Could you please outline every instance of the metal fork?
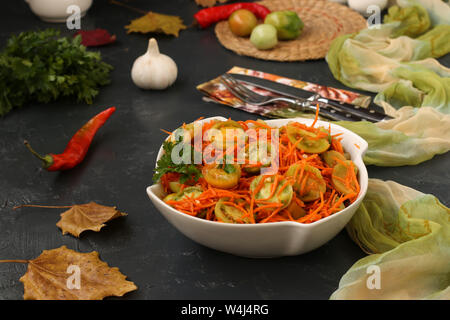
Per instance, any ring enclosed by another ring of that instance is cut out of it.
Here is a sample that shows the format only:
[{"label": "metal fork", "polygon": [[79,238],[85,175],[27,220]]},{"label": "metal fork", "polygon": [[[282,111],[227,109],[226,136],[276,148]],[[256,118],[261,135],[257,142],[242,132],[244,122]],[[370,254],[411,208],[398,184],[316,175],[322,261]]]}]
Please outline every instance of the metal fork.
[{"label": "metal fork", "polygon": [[312,101],[305,99],[299,99],[280,97],[270,97],[261,95],[249,89],[240,83],[230,75],[225,74],[220,77],[220,80],[231,93],[241,100],[249,104],[260,106],[266,105],[280,101],[289,103],[293,108],[305,112],[316,112],[318,104],[319,108],[319,114],[329,119],[337,121],[341,120],[350,121],[361,121],[362,117],[357,116],[341,110],[334,109],[332,106],[319,101]]}]

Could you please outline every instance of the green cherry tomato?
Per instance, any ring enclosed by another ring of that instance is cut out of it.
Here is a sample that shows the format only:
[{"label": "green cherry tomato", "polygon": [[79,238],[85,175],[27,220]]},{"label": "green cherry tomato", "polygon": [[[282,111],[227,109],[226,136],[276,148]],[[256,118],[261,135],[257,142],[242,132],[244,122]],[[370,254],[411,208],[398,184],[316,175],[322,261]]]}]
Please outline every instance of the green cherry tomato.
[{"label": "green cherry tomato", "polygon": [[234,35],[245,37],[250,35],[253,29],[257,24],[257,19],[255,15],[251,11],[244,9],[240,9],[233,12],[230,16],[228,20],[229,26]]},{"label": "green cherry tomato", "polygon": [[255,47],[260,50],[267,50],[272,48],[276,46],[278,42],[277,35],[277,31],[275,27],[269,24],[260,24],[254,28],[250,36],[250,40]]},{"label": "green cherry tomato", "polygon": [[297,38],[303,30],[304,25],[302,21],[294,11],[285,10],[283,11],[276,11],[268,14],[265,19],[263,23],[273,25],[277,29],[278,39],[283,40],[291,40]]},{"label": "green cherry tomato", "polygon": [[[321,153],[326,151],[329,149],[330,145],[328,138],[322,138],[318,139],[316,134],[297,127],[289,123],[286,127],[287,134],[289,139],[291,143],[295,144],[298,149],[303,151],[307,153]],[[299,139],[303,139],[299,142],[298,141]]]},{"label": "green cherry tomato", "polygon": [[243,212],[235,207],[223,203],[229,201],[231,201],[227,198],[222,198],[216,203],[215,210],[215,214],[217,218],[226,223],[251,223],[250,219],[251,218],[247,217],[242,218],[243,214]]}]

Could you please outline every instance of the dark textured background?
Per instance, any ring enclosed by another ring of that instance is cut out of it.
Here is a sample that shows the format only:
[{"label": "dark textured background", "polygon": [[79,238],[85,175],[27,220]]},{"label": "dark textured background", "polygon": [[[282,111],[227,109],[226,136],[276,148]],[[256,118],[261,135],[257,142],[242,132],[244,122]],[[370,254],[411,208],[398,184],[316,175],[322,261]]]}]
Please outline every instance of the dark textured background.
[{"label": "dark textured background", "polygon": [[[139,290],[126,295],[125,299],[327,299],[337,287],[340,277],[364,254],[350,239],[344,231],[321,248],[304,255],[274,259],[247,259],[215,251],[196,244],[175,230],[150,203],[144,190],[150,185],[157,151],[165,135],[159,128],[172,130],[184,122],[190,122],[201,116],[222,115],[236,120],[255,119],[253,115],[224,106],[203,102],[195,86],[219,75],[233,66],[246,67],[331,86],[344,87],[332,77],[324,60],[308,62],[288,63],[267,62],[239,56],[221,47],[214,35],[213,28],[202,30],[192,28],[182,31],[179,38],[157,36],[161,51],[174,59],[179,66],[179,76],[174,86],[165,91],[140,91],[131,81],[130,72],[133,61],[146,50],[148,35],[126,35],[124,26],[140,14],[97,0],[82,22],[82,29],[105,28],[117,35],[118,41],[114,44],[100,49],[105,61],[113,65],[112,84],[103,88],[92,106],[61,101],[47,105],[31,105],[14,111],[0,120],[0,259],[33,259],[45,250],[64,246],[85,252],[96,250],[109,265],[117,267],[138,285]],[[25,138],[41,153],[60,153],[73,134],[94,115],[112,104],[119,109],[98,133],[84,162],[75,169],[62,173],[49,173],[42,169],[39,162],[22,146]],[[87,231],[78,239],[63,234],[55,225],[62,210],[29,208],[13,211],[12,206],[28,203],[54,205],[65,205],[85,203],[95,201],[105,205],[115,205],[130,215],[110,222],[100,233]],[[390,179],[436,196],[446,205],[450,205],[449,178],[450,153],[417,166],[394,168],[368,167],[371,178]],[[68,34],[64,24],[47,24],[35,17],[24,1],[4,1],[0,15],[0,38],[1,48],[12,33],[39,28],[56,27]],[[181,16],[188,25],[198,8],[192,0],[136,1],[127,2],[142,9]],[[21,299],[24,287],[19,281],[27,266],[19,264],[0,264],[0,299]],[[450,61],[448,56],[440,61],[448,66]]]}]

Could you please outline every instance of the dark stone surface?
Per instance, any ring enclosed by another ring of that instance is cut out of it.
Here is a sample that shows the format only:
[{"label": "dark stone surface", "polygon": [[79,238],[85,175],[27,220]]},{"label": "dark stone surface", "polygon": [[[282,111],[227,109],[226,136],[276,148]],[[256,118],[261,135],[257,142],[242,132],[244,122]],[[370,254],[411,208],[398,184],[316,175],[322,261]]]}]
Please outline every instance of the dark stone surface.
[{"label": "dark stone surface", "polygon": [[[104,87],[92,106],[62,101],[46,105],[31,105],[14,111],[0,121],[0,259],[30,259],[39,255],[42,250],[56,248],[62,245],[85,252],[96,250],[109,265],[117,267],[139,286],[139,290],[126,295],[127,299],[327,299],[337,287],[340,277],[364,254],[343,232],[321,248],[304,255],[274,259],[250,259],[237,257],[205,248],[184,237],[163,218],[147,198],[145,188],[150,185],[157,151],[165,135],[159,128],[171,130],[198,117],[220,115],[238,120],[255,119],[253,115],[224,106],[203,102],[195,86],[213,78],[234,66],[246,67],[336,87],[344,87],[333,78],[324,61],[289,63],[267,62],[239,56],[221,47],[214,35],[212,28],[201,30],[194,28],[182,31],[179,38],[157,36],[161,51],[175,59],[179,68],[179,76],[174,86],[164,91],[140,91],[130,80],[130,70],[134,59],[146,51],[148,35],[127,35],[123,26],[140,14],[111,4],[97,0],[82,23],[83,29],[104,28],[117,35],[117,43],[100,49],[105,61],[114,65],[111,85]],[[60,153],[72,135],[92,116],[113,104],[119,109],[99,132],[84,162],[75,169],[62,173],[49,173],[40,168],[40,163],[30,155],[22,144],[26,138],[42,153]],[[63,236],[55,225],[63,209],[24,209],[13,211],[12,206],[28,203],[54,205],[80,204],[90,201],[116,206],[130,215],[111,222],[99,233],[85,231],[78,240],[69,235]],[[449,205],[449,153],[417,166],[394,168],[369,167],[370,177],[393,180],[439,197],[444,204]],[[0,41],[2,48],[9,34],[39,28],[56,27],[69,34],[64,24],[55,25],[42,22],[31,12],[24,1],[8,1],[2,4]],[[25,272],[27,266],[18,264],[0,264],[0,299],[21,299],[24,287],[18,280]],[[181,16],[188,25],[197,9],[193,1],[184,0],[158,1],[127,1],[140,8]],[[449,65],[448,56],[443,63]]]}]

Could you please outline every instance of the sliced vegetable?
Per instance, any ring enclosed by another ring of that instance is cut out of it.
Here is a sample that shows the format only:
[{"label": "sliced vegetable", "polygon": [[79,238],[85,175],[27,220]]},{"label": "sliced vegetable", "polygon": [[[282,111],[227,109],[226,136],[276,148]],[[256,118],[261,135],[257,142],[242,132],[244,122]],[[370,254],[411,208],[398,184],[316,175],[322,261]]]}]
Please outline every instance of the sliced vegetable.
[{"label": "sliced vegetable", "polygon": [[295,144],[296,148],[301,150],[307,153],[320,153],[324,152],[329,149],[330,145],[329,141],[327,136],[323,137],[319,137],[319,133],[315,133],[302,129],[291,124],[288,124],[286,127],[287,134],[289,139],[291,143]]},{"label": "sliced vegetable", "polygon": [[[215,137],[212,137],[212,143],[219,149],[225,149],[229,145],[235,146],[239,144],[244,144],[246,140],[246,135],[244,130],[241,125],[237,122],[232,120],[226,121],[220,121],[214,124],[210,129],[220,130],[222,137],[222,141],[216,140]],[[234,140],[230,140],[231,137]],[[228,131],[228,136],[226,135]]]},{"label": "sliced vegetable", "polygon": [[181,183],[178,181],[170,181],[169,184],[169,188],[171,191],[176,193],[180,191],[181,189]]},{"label": "sliced vegetable", "polygon": [[297,220],[298,219],[306,215],[307,214],[306,210],[295,201],[293,200],[287,208],[288,213],[289,212],[293,219]]},{"label": "sliced vegetable", "polygon": [[339,152],[334,150],[330,150],[321,154],[322,157],[326,164],[331,168],[332,168],[341,161],[342,162],[347,160],[345,156]]},{"label": "sliced vegetable", "polygon": [[178,193],[178,201],[183,200],[187,198],[191,198],[193,199],[197,198],[203,193],[203,189],[201,187],[197,186],[193,186],[191,187],[187,187]]},{"label": "sliced vegetable", "polygon": [[182,141],[186,143],[190,143],[194,137],[194,125],[193,123],[189,123],[182,126],[177,129],[172,133],[170,137],[170,141],[175,142],[179,141],[181,136],[182,137]]},{"label": "sliced vegetable", "polygon": [[290,166],[286,173],[286,177],[293,177],[295,182],[294,181],[293,188],[297,194],[300,199],[305,202],[313,201],[319,199],[321,192],[323,195],[326,191],[326,183],[318,169],[310,165],[304,163],[300,164],[298,163]]},{"label": "sliced vegetable", "polygon": [[251,223],[251,219],[247,216],[243,217],[245,214],[244,209],[240,209],[236,206],[231,205],[226,203],[230,201],[228,198],[221,198],[216,204],[214,212],[219,221],[230,223]]},{"label": "sliced vegetable", "polygon": [[333,185],[337,191],[345,195],[353,193],[357,193],[359,187],[358,186],[357,176],[358,170],[355,164],[351,160],[347,160],[339,163],[333,168],[332,177],[332,181]]},{"label": "sliced vegetable", "polygon": [[[293,197],[293,191],[292,187],[288,181],[281,176],[259,176],[253,180],[250,185],[250,191],[253,193],[257,192],[255,196],[255,200],[261,200],[258,204],[259,206],[263,206],[269,203],[281,204],[280,208],[285,208],[290,204]],[[265,181],[261,182],[263,178]]]},{"label": "sliced vegetable", "polygon": [[164,203],[165,202],[172,201],[178,201],[178,195],[179,197],[178,193],[172,193],[163,198]]},{"label": "sliced vegetable", "polygon": [[170,194],[166,196],[166,197],[162,200],[166,202],[169,201],[178,201],[183,200],[187,198],[191,198],[193,199],[197,198],[203,193],[203,189],[201,187],[197,186],[193,186],[191,187],[187,187],[180,191],[179,192]]},{"label": "sliced vegetable", "polygon": [[243,170],[249,173],[254,174],[260,172],[261,167],[269,167],[271,164],[273,156],[271,153],[271,144],[263,143],[259,144],[255,144],[257,143],[249,145],[247,153],[248,157],[249,165],[243,167]]},{"label": "sliced vegetable", "polygon": [[[221,164],[211,164],[209,165],[205,165],[202,170],[203,175],[207,183],[214,187],[222,189],[229,189],[234,188],[238,184],[241,174],[241,169],[239,165],[235,164],[227,164],[223,165]],[[231,167],[235,170],[230,170]]]}]

